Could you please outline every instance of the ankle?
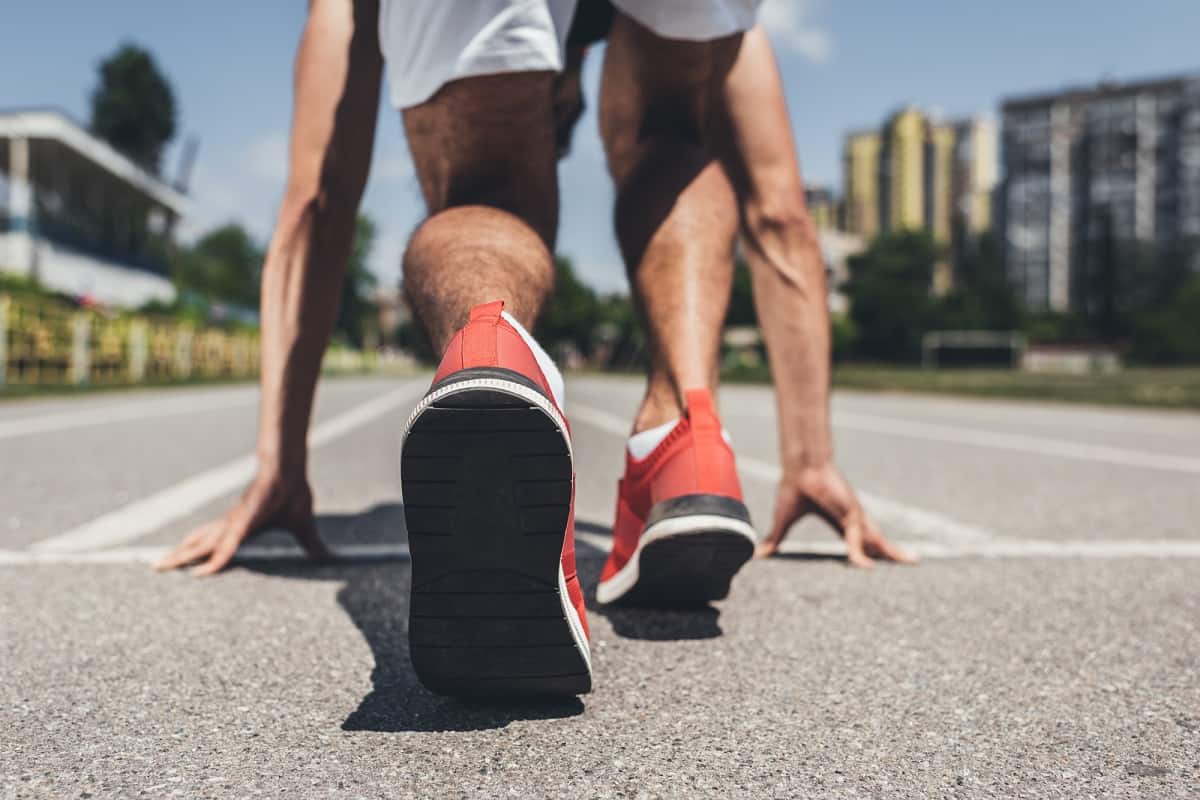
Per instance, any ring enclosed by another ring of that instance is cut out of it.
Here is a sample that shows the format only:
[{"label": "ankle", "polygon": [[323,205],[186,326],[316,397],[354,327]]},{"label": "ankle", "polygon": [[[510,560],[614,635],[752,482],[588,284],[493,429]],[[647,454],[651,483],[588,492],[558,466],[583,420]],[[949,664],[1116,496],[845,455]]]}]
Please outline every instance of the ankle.
[{"label": "ankle", "polygon": [[672,398],[669,402],[659,398],[647,397],[635,416],[632,434],[636,434],[679,419],[683,416],[684,411],[681,405]]}]

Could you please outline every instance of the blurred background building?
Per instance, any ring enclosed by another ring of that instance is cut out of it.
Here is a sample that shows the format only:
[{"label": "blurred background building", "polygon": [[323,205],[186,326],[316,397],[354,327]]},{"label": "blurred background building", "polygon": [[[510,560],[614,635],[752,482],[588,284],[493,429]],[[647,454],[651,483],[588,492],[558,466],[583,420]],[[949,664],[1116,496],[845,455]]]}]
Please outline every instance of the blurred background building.
[{"label": "blurred background building", "polygon": [[[997,136],[994,122],[986,118],[943,121],[916,108],[907,106],[891,116],[879,130],[855,131],[846,136],[844,144],[844,226],[847,232],[869,239],[885,231],[925,230],[951,253],[963,238],[989,230],[992,223],[992,202],[997,179]],[[953,264],[947,259],[940,263],[934,275],[934,290],[941,294],[954,285]]]},{"label": "blurred background building", "polygon": [[48,289],[117,306],[136,307],[151,301],[172,302],[176,291],[169,277],[168,256],[176,223],[188,207],[184,195],[58,111],[35,110],[0,113],[0,268],[32,278]]},{"label": "blurred background building", "polygon": [[1168,249],[1200,235],[1200,74],[1127,84],[1111,83],[1011,99],[1003,103],[1003,235],[1009,279],[1026,307],[1033,310],[1086,311],[1095,300],[1097,284],[1110,284],[1108,292],[1135,290],[1139,266],[1154,260],[1153,252]]},{"label": "blurred background building", "polygon": [[819,186],[806,187],[805,192],[806,204],[815,227],[819,230],[828,230],[835,229],[838,225],[838,210],[837,201],[833,191],[827,186]]}]

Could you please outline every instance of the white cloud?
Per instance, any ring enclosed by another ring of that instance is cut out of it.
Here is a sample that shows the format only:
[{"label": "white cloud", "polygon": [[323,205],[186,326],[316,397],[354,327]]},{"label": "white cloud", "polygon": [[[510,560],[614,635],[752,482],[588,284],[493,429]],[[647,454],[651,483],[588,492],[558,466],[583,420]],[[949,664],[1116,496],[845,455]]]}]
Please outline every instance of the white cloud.
[{"label": "white cloud", "polygon": [[777,47],[789,49],[814,62],[821,63],[829,60],[833,53],[833,42],[830,31],[814,19],[822,0],[766,0],[759,12],[759,20]]}]

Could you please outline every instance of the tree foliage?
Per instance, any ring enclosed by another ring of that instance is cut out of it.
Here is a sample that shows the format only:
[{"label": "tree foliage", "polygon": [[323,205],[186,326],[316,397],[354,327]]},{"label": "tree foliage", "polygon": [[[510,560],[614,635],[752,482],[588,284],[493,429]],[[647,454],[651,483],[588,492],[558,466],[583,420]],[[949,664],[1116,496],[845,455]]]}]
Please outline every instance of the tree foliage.
[{"label": "tree foliage", "polygon": [[201,237],[192,246],[179,249],[175,261],[174,278],[178,290],[192,293],[212,302],[224,302],[248,309],[257,309],[259,301],[259,286],[263,254],[246,229],[234,222],[212,230]]},{"label": "tree foliage", "polygon": [[175,97],[171,85],[159,69],[151,53],[137,45],[125,44],[99,65],[99,83],[91,95],[91,130],[118,150],[153,173],[159,174],[163,148],[175,135],[177,114]]},{"label": "tree foliage", "polygon": [[866,251],[848,259],[849,279],[844,289],[850,301],[850,316],[857,334],[856,350],[859,355],[878,360],[913,360],[919,355],[922,336],[932,321],[934,305],[930,292],[933,270],[940,253],[932,238],[922,230],[882,234],[876,238]]},{"label": "tree foliage", "polygon": [[748,326],[757,325],[757,313],[755,308],[751,275],[747,263],[739,257],[735,262],[730,301],[726,317],[725,324],[729,326]]},{"label": "tree foliage", "polygon": [[1200,363],[1200,275],[1194,275],[1175,295],[1163,309],[1142,314],[1135,322],[1133,338],[1133,355],[1144,361],[1156,363]]},{"label": "tree foliage", "polygon": [[593,333],[601,318],[599,299],[594,291],[579,279],[569,258],[559,255],[555,262],[556,273],[554,287],[534,330],[535,337],[546,347],[560,347],[565,344],[572,346],[577,352],[586,357],[591,355],[593,343]]},{"label": "tree foliage", "polygon": [[378,333],[378,308],[372,297],[378,281],[367,265],[377,236],[377,226],[369,216],[361,214],[357,218],[353,243],[342,290],[340,311],[335,324],[335,333],[355,347],[363,347],[372,333]]}]

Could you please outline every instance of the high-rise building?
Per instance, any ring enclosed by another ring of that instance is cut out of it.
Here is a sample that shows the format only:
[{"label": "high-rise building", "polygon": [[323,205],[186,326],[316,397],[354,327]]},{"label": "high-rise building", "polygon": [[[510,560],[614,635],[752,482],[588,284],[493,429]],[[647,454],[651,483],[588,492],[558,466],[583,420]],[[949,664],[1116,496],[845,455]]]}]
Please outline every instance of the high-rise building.
[{"label": "high-rise building", "polygon": [[916,109],[906,108],[892,116],[885,125],[880,163],[881,209],[881,225],[884,230],[906,230],[926,227],[925,207],[927,122],[925,116]]},{"label": "high-rise building", "polygon": [[1002,106],[1004,181],[1000,202],[1008,278],[1028,308],[1059,311],[1087,309],[1090,287],[1101,273],[1123,291],[1135,277],[1132,270],[1138,247],[1161,248],[1200,235],[1200,74],[1127,84],[1103,83],[1097,86],[1007,100]]},{"label": "high-rise building", "polygon": [[952,217],[957,216],[970,234],[980,234],[991,230],[993,225],[993,211],[999,169],[997,128],[994,119],[978,117],[960,121],[954,124],[954,152],[951,177]]},{"label": "high-rise building", "polygon": [[880,233],[880,161],[881,137],[877,131],[861,131],[846,135],[844,151],[844,225],[848,232],[870,239]]},{"label": "high-rise building", "polygon": [[[997,178],[996,126],[991,120],[974,118],[944,122],[935,120],[916,108],[907,107],[890,116],[881,130],[850,133],[844,142],[845,230],[869,239],[882,231],[924,229],[945,246],[955,244],[955,237],[979,234],[990,229],[992,199]],[[947,291],[953,284],[952,264],[948,259],[935,267],[934,290]]]}]

